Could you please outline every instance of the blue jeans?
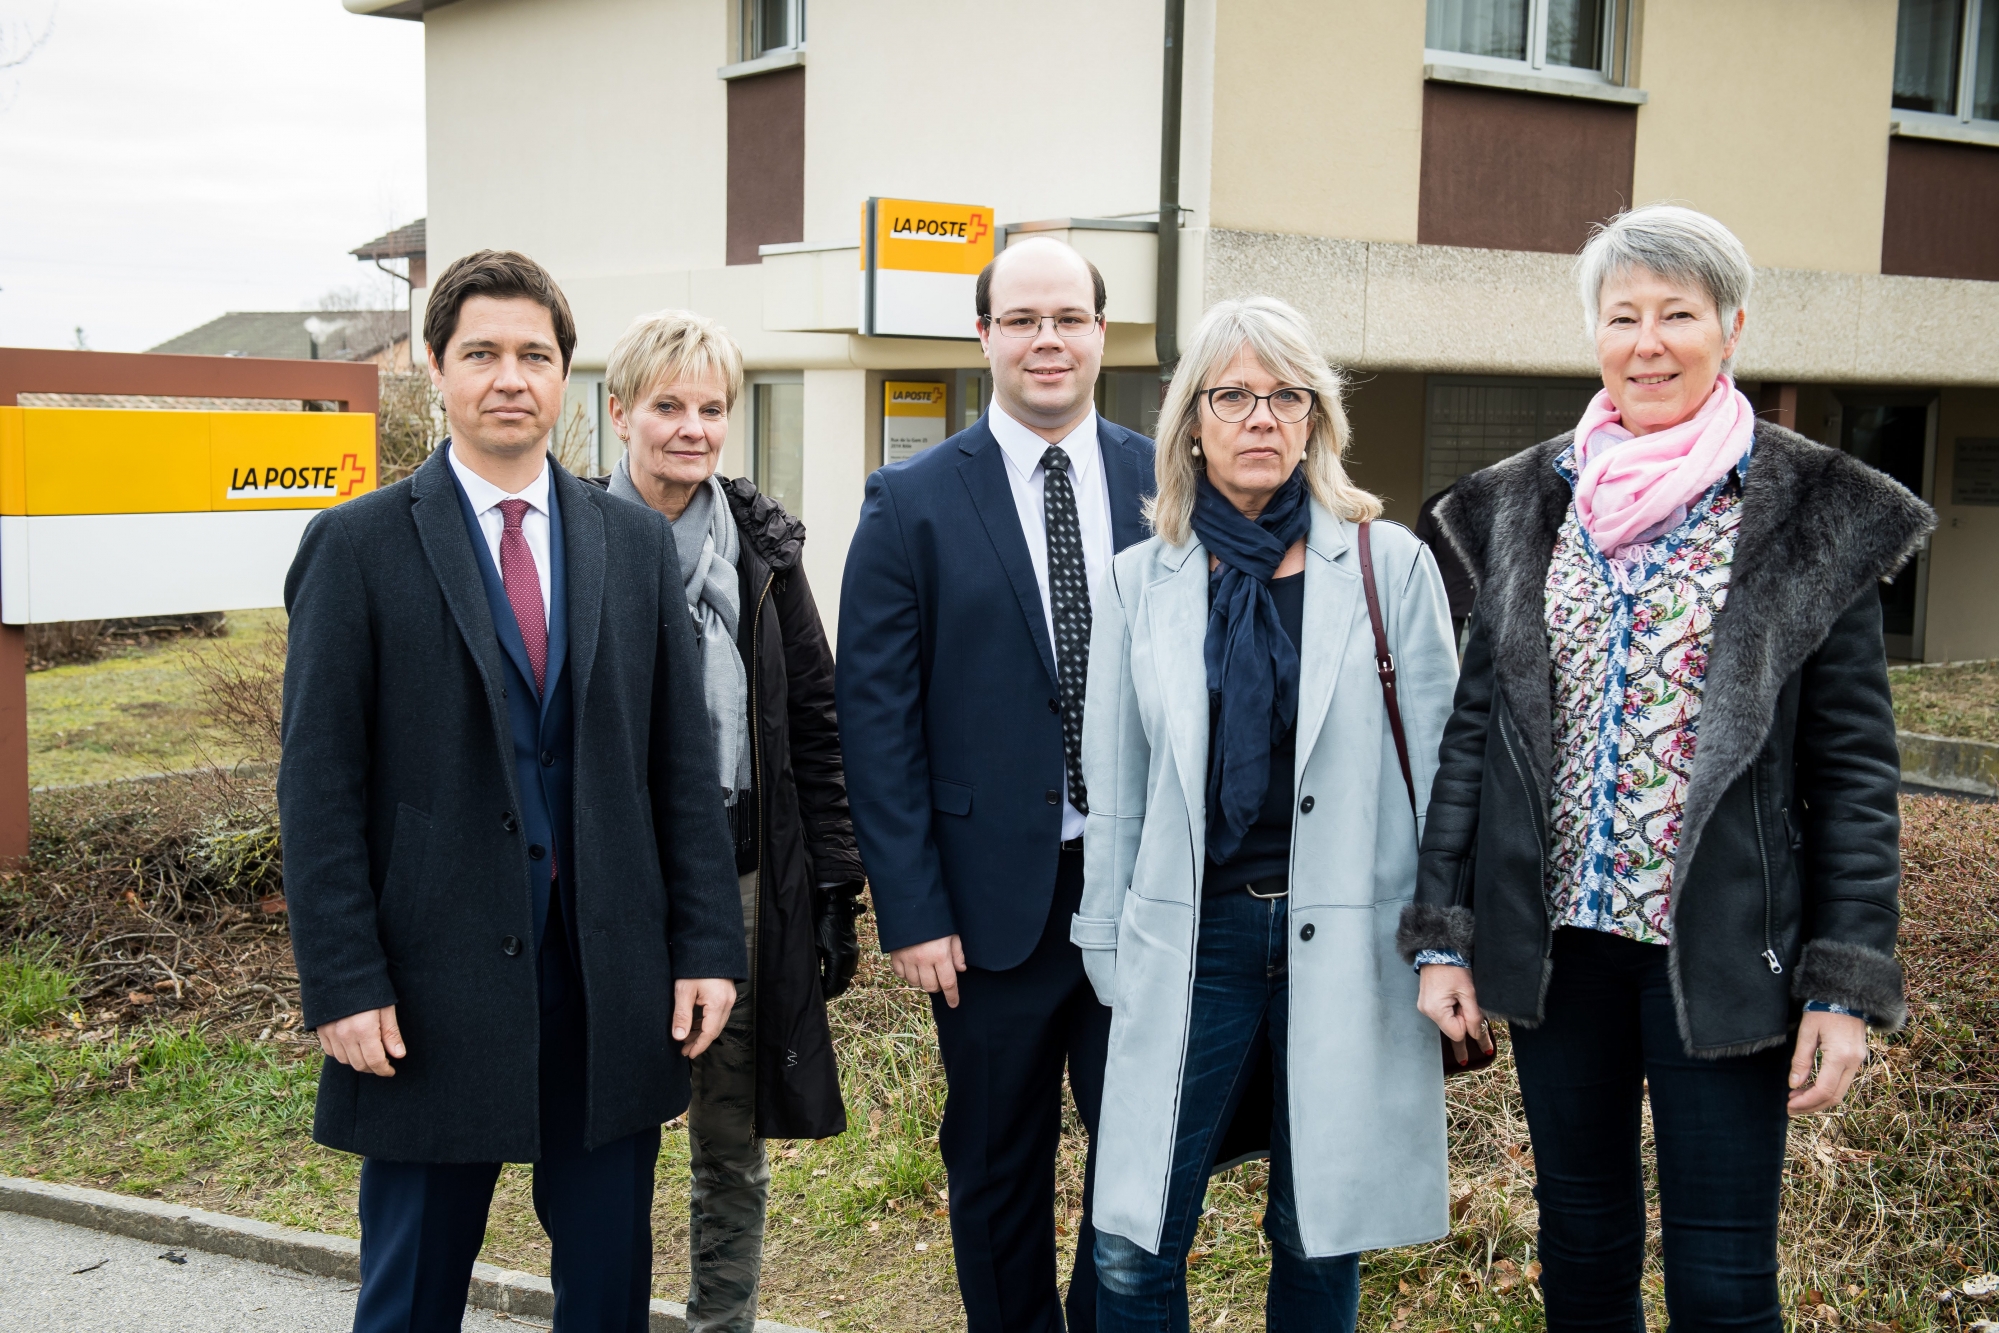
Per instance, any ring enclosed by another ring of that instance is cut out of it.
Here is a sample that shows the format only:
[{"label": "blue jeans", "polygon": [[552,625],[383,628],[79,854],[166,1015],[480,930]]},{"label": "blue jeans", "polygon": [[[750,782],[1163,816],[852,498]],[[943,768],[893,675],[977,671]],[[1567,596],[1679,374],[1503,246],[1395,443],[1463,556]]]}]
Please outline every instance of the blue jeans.
[{"label": "blue jeans", "polygon": [[1273,1250],[1266,1300],[1268,1333],[1352,1333],[1358,1306],[1358,1256],[1307,1258],[1298,1235],[1286,1093],[1288,997],[1286,900],[1259,900],[1239,890],[1203,898],[1179,1116],[1158,1254],[1124,1237],[1100,1231],[1096,1234],[1099,1333],[1185,1333],[1189,1325],[1186,1290],[1186,1258],[1194,1238],[1218,1144],[1259,1064],[1260,1044],[1268,1042],[1274,1078],[1268,1201],[1263,1225]]},{"label": "blue jeans", "polygon": [[1666,1306],[1674,1333],[1727,1329],[1777,1333],[1784,1327],[1778,1292],[1777,1226],[1788,1122],[1788,1046],[1720,1060],[1689,1057],[1681,1042],[1667,968],[1668,949],[1583,928],[1556,931],[1544,1022],[1533,1029],[1513,1025],[1511,1036],[1536,1167],[1543,1288],[1549,1333],[1641,1333],[1646,1328],[1640,1291],[1647,1221],[1640,1152],[1642,1099],[1649,1089],[1657,1154]]}]

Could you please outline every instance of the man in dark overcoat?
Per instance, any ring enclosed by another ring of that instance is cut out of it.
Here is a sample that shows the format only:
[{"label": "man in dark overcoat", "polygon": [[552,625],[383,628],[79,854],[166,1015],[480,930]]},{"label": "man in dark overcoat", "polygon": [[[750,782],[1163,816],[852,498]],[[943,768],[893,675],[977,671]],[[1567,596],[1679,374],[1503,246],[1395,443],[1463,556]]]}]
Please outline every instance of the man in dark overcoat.
[{"label": "man in dark overcoat", "polygon": [[[501,1162],[533,1162],[536,1211],[551,1240],[557,1326],[569,1332],[645,1329],[650,1295],[652,1186],[661,1125],[689,1104],[689,1062],[722,1028],[747,969],[732,848],[719,803],[693,634],[668,523],[574,479],[548,455],[576,333],[565,299],[544,269],[520,254],[484,251],[455,262],[432,289],[423,331],[452,437],[409,479],[324,512],[309,526],[285,585],[290,622],[279,793],[288,899],[305,1016],[326,1051],[313,1134],[321,1144],[362,1155],[359,1332],[457,1329]],[[606,578],[606,550],[620,551],[618,577]]]}]

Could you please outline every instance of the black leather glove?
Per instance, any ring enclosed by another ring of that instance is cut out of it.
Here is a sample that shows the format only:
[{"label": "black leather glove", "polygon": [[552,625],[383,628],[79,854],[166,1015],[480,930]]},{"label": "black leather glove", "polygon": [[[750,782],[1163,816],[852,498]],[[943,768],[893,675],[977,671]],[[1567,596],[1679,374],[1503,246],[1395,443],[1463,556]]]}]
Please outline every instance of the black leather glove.
[{"label": "black leather glove", "polygon": [[847,991],[858,966],[859,953],[855,921],[866,909],[860,900],[864,882],[855,882],[814,888],[815,940],[820,962],[820,983],[824,998],[830,1001]]}]

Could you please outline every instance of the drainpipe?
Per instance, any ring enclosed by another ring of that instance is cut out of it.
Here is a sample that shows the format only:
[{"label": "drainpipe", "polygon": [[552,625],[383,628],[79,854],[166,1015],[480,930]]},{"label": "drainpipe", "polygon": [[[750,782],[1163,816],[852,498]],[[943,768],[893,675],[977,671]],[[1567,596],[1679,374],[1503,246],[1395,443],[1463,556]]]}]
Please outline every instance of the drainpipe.
[{"label": "drainpipe", "polygon": [[1169,379],[1178,357],[1177,309],[1178,305],[1181,127],[1185,0],[1166,0],[1165,9],[1163,92],[1162,99],[1160,193],[1157,240],[1156,311],[1155,317],[1156,347],[1162,381]]}]

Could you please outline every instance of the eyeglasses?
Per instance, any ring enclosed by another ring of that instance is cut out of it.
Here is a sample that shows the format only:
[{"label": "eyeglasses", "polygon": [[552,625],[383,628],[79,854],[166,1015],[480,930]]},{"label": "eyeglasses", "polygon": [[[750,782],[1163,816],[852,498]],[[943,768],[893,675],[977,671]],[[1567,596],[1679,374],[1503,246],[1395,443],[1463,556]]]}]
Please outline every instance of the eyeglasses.
[{"label": "eyeglasses", "polygon": [[1232,424],[1246,421],[1254,412],[1258,402],[1267,403],[1273,416],[1281,423],[1294,424],[1304,421],[1312,414],[1317,402],[1317,393],[1310,389],[1287,387],[1277,389],[1266,395],[1256,395],[1244,388],[1222,387],[1202,391],[1201,396],[1206,399],[1210,411],[1218,420]]},{"label": "eyeglasses", "polygon": [[1078,311],[1067,311],[1057,315],[1037,315],[1015,312],[997,316],[988,315],[983,318],[987,326],[1010,338],[1025,339],[1037,337],[1045,323],[1052,321],[1060,337],[1073,339],[1087,335],[1097,328],[1101,317]]}]

